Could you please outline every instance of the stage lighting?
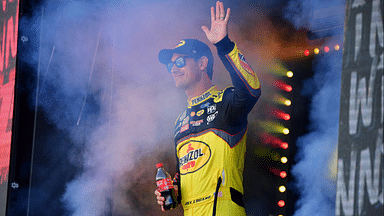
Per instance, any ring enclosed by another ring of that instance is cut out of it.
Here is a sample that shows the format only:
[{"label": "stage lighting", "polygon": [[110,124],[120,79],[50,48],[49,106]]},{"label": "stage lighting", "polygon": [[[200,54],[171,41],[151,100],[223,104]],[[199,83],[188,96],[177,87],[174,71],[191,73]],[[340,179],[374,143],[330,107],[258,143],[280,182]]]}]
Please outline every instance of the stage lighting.
[{"label": "stage lighting", "polygon": [[281,105],[289,106],[291,105],[291,101],[288,99],[279,94],[278,95],[274,95],[273,98],[273,102]]},{"label": "stage lighting", "polygon": [[283,164],[287,163],[288,159],[286,157],[283,157],[282,156],[281,161]]},{"label": "stage lighting", "polygon": [[291,92],[292,91],[292,87],[293,86],[288,85],[284,86],[284,90],[288,92]]},{"label": "stage lighting", "polygon": [[280,173],[280,177],[283,178],[287,177],[287,173],[285,171],[281,171]]},{"label": "stage lighting", "polygon": [[286,187],[282,185],[282,186],[279,187],[279,191],[282,193],[284,193],[286,191]]},{"label": "stage lighting", "polygon": [[272,85],[273,86],[281,90],[288,91],[286,92],[291,92],[293,88],[291,88],[293,87],[280,80],[275,80],[271,83]]},{"label": "stage lighting", "polygon": [[287,99],[287,100],[284,101],[284,103],[286,106],[290,106],[291,105],[291,101]]},{"label": "stage lighting", "polygon": [[290,120],[290,115],[288,114],[284,114],[283,117],[283,119],[287,121]]},{"label": "stage lighting", "polygon": [[305,57],[306,56],[309,56],[310,52],[307,48],[304,52]]},{"label": "stage lighting", "polygon": [[320,50],[317,48],[315,48],[314,51],[315,54],[318,54]]},{"label": "stage lighting", "polygon": [[325,46],[324,49],[325,52],[329,52],[329,50],[330,50],[328,46]]},{"label": "stage lighting", "polygon": [[292,71],[288,71],[287,74],[288,79],[289,78],[293,77],[293,72]]},{"label": "stage lighting", "polygon": [[279,202],[278,200],[278,206],[280,207],[284,207],[285,205],[285,201],[284,200],[280,200]]},{"label": "stage lighting", "polygon": [[335,49],[337,52],[340,48],[340,46],[339,45],[335,45]]},{"label": "stage lighting", "polygon": [[282,133],[286,135],[289,134],[289,129],[288,128],[284,128],[282,132],[284,132]]},{"label": "stage lighting", "polygon": [[274,107],[270,108],[270,115],[274,116],[275,118],[282,119],[287,121],[290,120],[290,115],[287,113],[286,113],[283,111],[276,108],[272,108]]}]

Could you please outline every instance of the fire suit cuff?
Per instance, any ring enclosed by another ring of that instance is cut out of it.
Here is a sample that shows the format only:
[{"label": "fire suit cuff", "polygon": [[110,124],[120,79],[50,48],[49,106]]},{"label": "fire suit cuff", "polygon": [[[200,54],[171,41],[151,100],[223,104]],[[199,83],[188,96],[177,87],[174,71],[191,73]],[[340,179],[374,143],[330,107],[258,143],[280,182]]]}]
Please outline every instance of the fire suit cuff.
[{"label": "fire suit cuff", "polygon": [[220,55],[226,55],[230,53],[234,48],[235,47],[235,43],[230,40],[227,34],[223,39],[218,42],[214,44],[217,48],[219,56]]}]

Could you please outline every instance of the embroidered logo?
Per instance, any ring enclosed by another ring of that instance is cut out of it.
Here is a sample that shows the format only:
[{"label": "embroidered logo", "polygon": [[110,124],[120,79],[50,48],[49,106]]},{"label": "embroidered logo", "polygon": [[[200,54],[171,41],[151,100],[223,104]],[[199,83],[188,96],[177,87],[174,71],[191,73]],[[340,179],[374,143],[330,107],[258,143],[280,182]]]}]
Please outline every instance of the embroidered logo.
[{"label": "embroidered logo", "polygon": [[203,115],[204,111],[204,110],[204,109],[197,112],[197,116],[199,116]]},{"label": "embroidered logo", "polygon": [[216,111],[216,112],[208,116],[207,117],[207,125],[208,125],[215,119],[218,114],[218,111]]},{"label": "embroidered logo", "polygon": [[215,112],[216,110],[216,104],[212,104],[214,105],[208,107],[207,110],[207,114],[211,114]]}]

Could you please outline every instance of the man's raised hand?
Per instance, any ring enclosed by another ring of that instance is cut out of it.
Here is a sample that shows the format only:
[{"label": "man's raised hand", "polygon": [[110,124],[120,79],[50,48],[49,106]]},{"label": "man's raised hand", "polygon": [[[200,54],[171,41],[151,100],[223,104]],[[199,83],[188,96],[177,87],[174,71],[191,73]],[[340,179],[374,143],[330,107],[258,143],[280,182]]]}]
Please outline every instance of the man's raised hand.
[{"label": "man's raised hand", "polygon": [[203,26],[201,27],[205,33],[208,39],[211,43],[216,43],[223,39],[228,33],[228,29],[227,27],[230,15],[230,8],[227,9],[226,14],[225,13],[224,6],[222,2],[218,1],[216,3],[216,12],[214,7],[211,7],[211,27],[210,31],[207,26]]}]

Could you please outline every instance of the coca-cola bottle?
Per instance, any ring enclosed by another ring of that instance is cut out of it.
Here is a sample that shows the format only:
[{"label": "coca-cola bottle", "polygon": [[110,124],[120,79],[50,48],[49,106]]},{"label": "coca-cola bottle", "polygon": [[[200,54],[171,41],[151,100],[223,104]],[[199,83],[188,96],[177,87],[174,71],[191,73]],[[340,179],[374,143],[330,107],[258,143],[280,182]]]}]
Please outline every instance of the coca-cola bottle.
[{"label": "coca-cola bottle", "polygon": [[163,207],[165,211],[166,210],[172,209],[177,207],[177,200],[172,180],[170,175],[164,170],[163,165],[162,163],[157,163],[159,164],[156,164],[157,169],[156,182],[158,189],[161,194],[165,199]]}]

